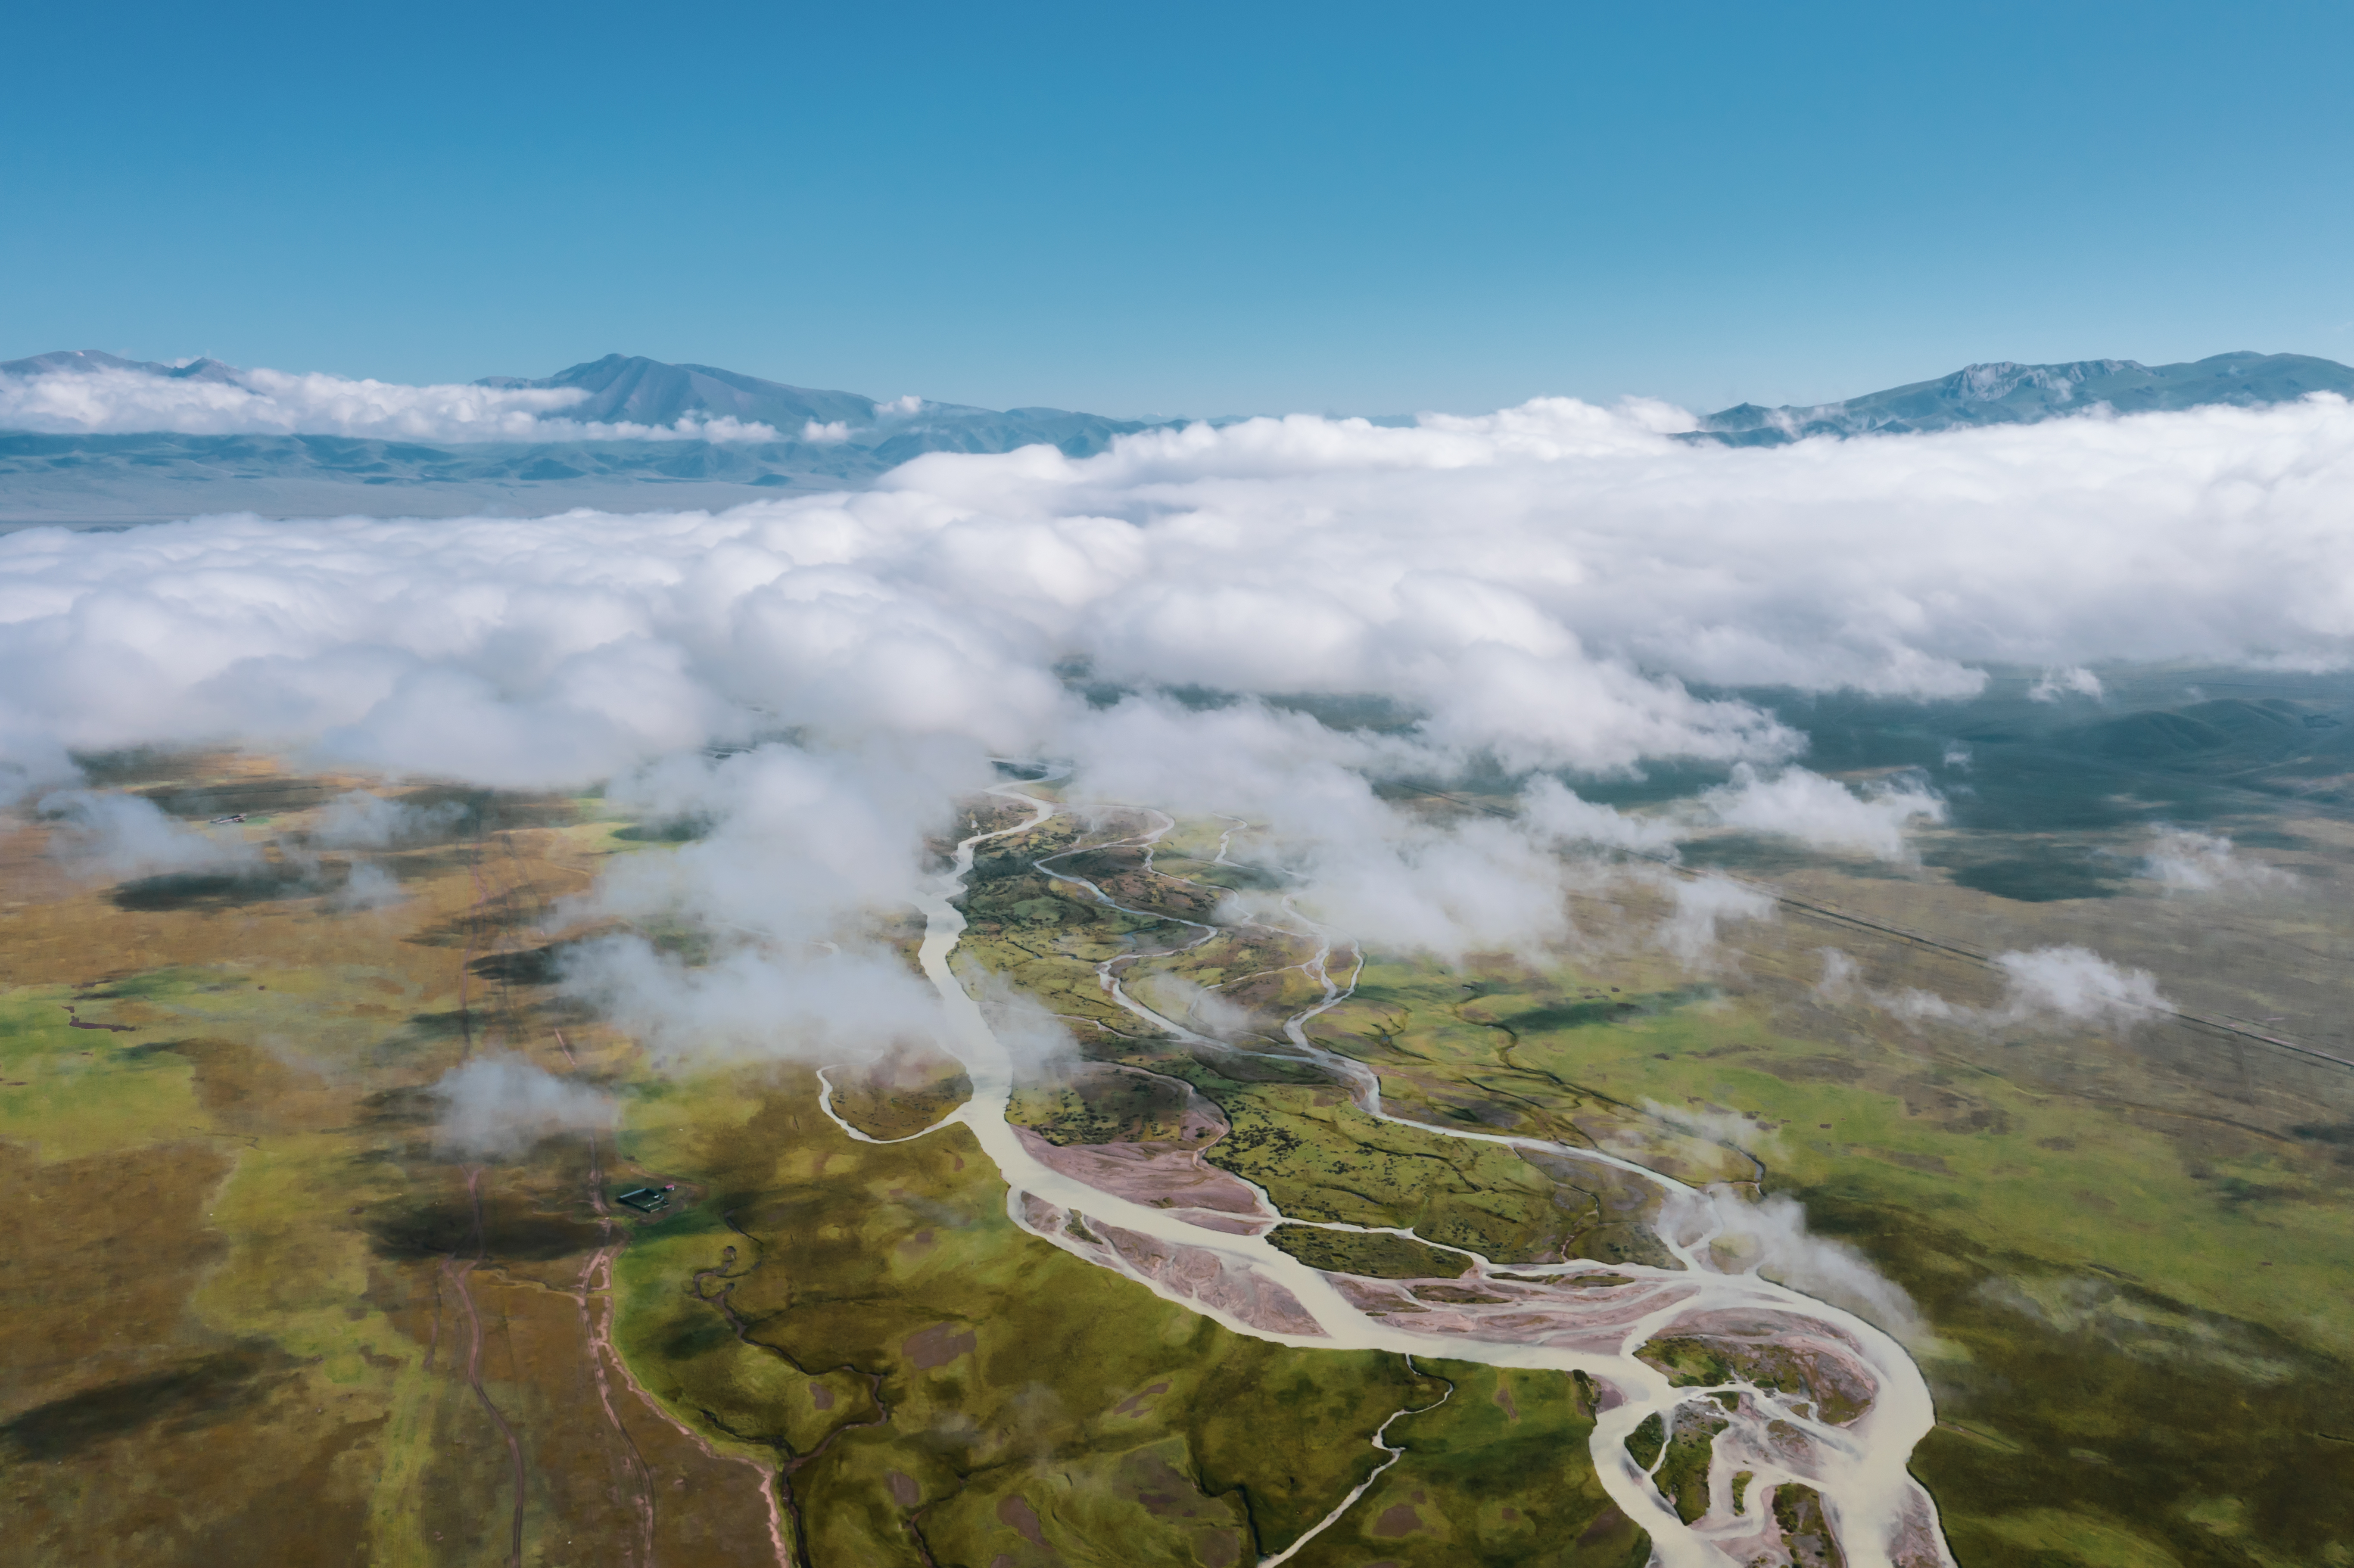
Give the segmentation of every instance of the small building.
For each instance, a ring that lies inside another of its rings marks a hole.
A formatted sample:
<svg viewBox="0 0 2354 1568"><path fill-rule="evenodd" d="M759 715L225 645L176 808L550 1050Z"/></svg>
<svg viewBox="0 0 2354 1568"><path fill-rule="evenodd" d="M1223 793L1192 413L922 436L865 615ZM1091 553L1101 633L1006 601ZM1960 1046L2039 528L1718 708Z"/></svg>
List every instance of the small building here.
<svg viewBox="0 0 2354 1568"><path fill-rule="evenodd" d="M670 1200L666 1192L649 1187L639 1187L619 1193L616 1202L643 1213L653 1214L666 1207Z"/></svg>

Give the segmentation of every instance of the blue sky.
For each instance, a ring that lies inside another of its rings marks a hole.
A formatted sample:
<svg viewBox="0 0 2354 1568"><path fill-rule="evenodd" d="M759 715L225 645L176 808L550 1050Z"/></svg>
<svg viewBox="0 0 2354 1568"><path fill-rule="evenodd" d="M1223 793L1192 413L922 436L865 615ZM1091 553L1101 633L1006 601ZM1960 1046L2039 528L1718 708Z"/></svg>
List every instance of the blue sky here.
<svg viewBox="0 0 2354 1568"><path fill-rule="evenodd" d="M716 364L798 383L989 404L1049 403L1116 413L1488 408L1541 393L1661 395L1695 407L1841 397L1993 358L2182 358L2243 347L2354 358L2354 117L2345 112L2354 9L2339 5L2040 5L1697 6L1285 5L769 5L37 6L11 21L17 69L0 107L0 358L69 346L423 381L546 372L611 350Z"/></svg>

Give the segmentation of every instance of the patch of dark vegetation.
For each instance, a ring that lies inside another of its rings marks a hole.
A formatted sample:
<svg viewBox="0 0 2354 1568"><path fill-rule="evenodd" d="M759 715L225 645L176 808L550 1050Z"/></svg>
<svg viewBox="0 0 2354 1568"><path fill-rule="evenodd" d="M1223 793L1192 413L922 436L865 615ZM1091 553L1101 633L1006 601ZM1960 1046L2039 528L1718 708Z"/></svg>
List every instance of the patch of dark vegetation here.
<svg viewBox="0 0 2354 1568"><path fill-rule="evenodd" d="M1714 985L1702 984L1631 996L1556 1002L1511 1015L1504 1023L1515 1034L1524 1037L1543 1033L1578 1029L1658 1016L1689 1005L1712 1000L1720 993Z"/></svg>
<svg viewBox="0 0 2354 1568"><path fill-rule="evenodd" d="M169 780L185 776L191 768L192 754L139 747L106 752L69 752L69 757L91 785L103 788L122 788L142 783Z"/></svg>
<svg viewBox="0 0 2354 1568"><path fill-rule="evenodd" d="M1016 1097L1010 1116L1056 1146L1131 1142L1172 1142L1182 1137L1182 1120L1191 1099L1183 1085L1145 1073L1077 1070L1065 1074L1058 1081L1025 1086ZM958 1074L958 1098L970 1092L969 1080Z"/></svg>
<svg viewBox="0 0 2354 1568"><path fill-rule="evenodd" d="M1126 845L1083 851L1057 857L1052 861L1049 869L1058 874L1076 877L1100 885L1121 874L1140 870L1143 864L1143 851Z"/></svg>
<svg viewBox="0 0 2354 1568"><path fill-rule="evenodd" d="M1709 1478L1714 1437L1731 1424L1727 1418L1704 1406L1687 1404L1675 1408L1663 1458L1653 1477L1654 1485L1687 1525L1695 1522L1706 1512L1709 1502Z"/></svg>
<svg viewBox="0 0 2354 1568"><path fill-rule="evenodd" d="M1672 1386L1704 1387L1744 1381L1756 1387L1808 1399L1823 1420L1842 1425L1858 1418L1870 1407L1870 1386L1842 1374L1836 1362L1810 1361L1782 1347L1730 1338L1687 1336L1651 1340L1638 1351L1638 1359L1669 1374Z"/></svg>
<svg viewBox="0 0 2354 1568"><path fill-rule="evenodd" d="M601 1228L590 1222L567 1215L544 1213L508 1203L484 1203L479 1217L473 1204L461 1198L385 1206L364 1217L361 1223L377 1255L397 1259L481 1256L495 1262L543 1262L584 1254L601 1244Z"/></svg>
<svg viewBox="0 0 2354 1568"><path fill-rule="evenodd" d="M1032 861L1036 852L1022 849L1002 849L985 853L977 853L967 883L968 899L979 884L1021 876L1030 873Z"/></svg>
<svg viewBox="0 0 2354 1568"><path fill-rule="evenodd" d="M716 820L705 815L692 815L676 818L640 821L614 831L612 837L618 840L634 842L681 843L699 841L708 837L716 826Z"/></svg>
<svg viewBox="0 0 2354 1568"><path fill-rule="evenodd" d="M1822 863L1826 853L1806 849L1791 840L1746 834L1727 834L1684 846L1684 863L1699 869L1720 870L1747 876L1770 879ZM1854 878L1905 880L1911 874L1909 868L1857 852L1837 856L1840 874Z"/></svg>
<svg viewBox="0 0 2354 1568"><path fill-rule="evenodd" d="M1328 1231L1301 1225L1278 1225L1267 1236L1271 1245L1316 1269L1383 1278L1459 1277L1469 1270L1470 1261L1408 1237Z"/></svg>
<svg viewBox="0 0 2354 1568"><path fill-rule="evenodd" d="M156 997L177 992L216 994L246 988L254 982L243 976L205 967L173 966L113 976L76 988L75 1001Z"/></svg>
<svg viewBox="0 0 2354 1568"><path fill-rule="evenodd" d="M2012 901L2048 902L2110 896L2125 889L2124 867L2117 862L2097 858L2086 852L2062 850L2044 856L1978 860L1933 853L1925 858L1950 870L1956 885Z"/></svg>
<svg viewBox="0 0 2354 1568"><path fill-rule="evenodd" d="M428 1126L439 1121L445 1103L424 1086L402 1086L370 1093L362 1100L359 1125L387 1128Z"/></svg>
<svg viewBox="0 0 2354 1568"><path fill-rule="evenodd" d="M129 912L163 913L221 910L315 895L330 889L330 882L310 872L277 863L246 870L164 874L120 884L108 895L116 907Z"/></svg>
<svg viewBox="0 0 2354 1568"><path fill-rule="evenodd" d="M1773 1511L1793 1568L1844 1568L1844 1559L1824 1510L1819 1494L1811 1489L1788 1481L1775 1488ZM2063 1563L2073 1559L2057 1559Z"/></svg>
<svg viewBox="0 0 2354 1568"><path fill-rule="evenodd" d="M295 1375L295 1360L272 1348L244 1347L194 1359L166 1370L81 1391L27 1411L0 1425L0 1446L27 1461L56 1460L116 1436L154 1425L183 1430L227 1418L257 1404Z"/></svg>
<svg viewBox="0 0 2354 1568"><path fill-rule="evenodd" d="M416 1013L407 1019L404 1032L411 1042L466 1038L472 1033L471 1015L466 1011L453 1010L446 1012Z"/></svg>
<svg viewBox="0 0 2354 1568"><path fill-rule="evenodd" d="M1230 1085L1266 1083L1310 1085L1332 1082L1331 1074L1313 1062L1249 1055L1198 1044L1193 1053L1204 1064L1213 1064L1215 1075ZM1218 1097L1215 1088L1198 1084L1214 1100Z"/></svg>
<svg viewBox="0 0 2354 1568"><path fill-rule="evenodd" d="M2354 1146L2354 1122L2305 1123L2290 1127L2289 1131L2298 1139L2338 1146Z"/></svg>
<svg viewBox="0 0 2354 1568"><path fill-rule="evenodd" d="M510 829L559 827L570 825L578 820L579 810L573 797L561 794L532 794L451 789L445 792L420 790L402 797L403 803L422 808L431 807L444 798L469 803L475 813L474 822L476 833L490 833Z"/></svg>
<svg viewBox="0 0 2354 1568"><path fill-rule="evenodd" d="M1666 1424L1659 1414L1654 1414L1639 1424L1625 1441L1626 1449L1647 1471L1657 1462L1667 1442Z"/></svg>
<svg viewBox="0 0 2354 1568"><path fill-rule="evenodd" d="M302 810L322 804L344 789L320 779L281 777L230 781L216 785L193 787L170 785L141 791L143 796L171 815L186 819L207 820L223 815L263 815Z"/></svg>
<svg viewBox="0 0 2354 1568"><path fill-rule="evenodd" d="M493 981L514 985L537 986L552 985L560 978L567 955L577 943L558 942L516 952L491 954L472 961L467 967L472 973Z"/></svg>

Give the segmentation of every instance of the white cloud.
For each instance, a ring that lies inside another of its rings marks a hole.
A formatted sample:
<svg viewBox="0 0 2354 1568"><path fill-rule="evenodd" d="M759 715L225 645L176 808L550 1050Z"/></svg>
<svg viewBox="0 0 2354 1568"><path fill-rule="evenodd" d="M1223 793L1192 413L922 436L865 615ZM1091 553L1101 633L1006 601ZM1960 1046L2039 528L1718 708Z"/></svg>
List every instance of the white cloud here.
<svg viewBox="0 0 2354 1568"><path fill-rule="evenodd" d="M1943 1022L1978 1030L2075 1025L2129 1026L2173 1010L2147 971L2118 966L2081 946L2058 945L1998 953L1991 961L2004 986L2000 1001L1989 1007L1975 1007L1919 989L1881 992L1861 984L1857 962L1838 948L1822 948L1823 974L1815 990L1817 999L1832 1006L1853 1000L1875 1006L1910 1022Z"/></svg>
<svg viewBox="0 0 2354 1568"><path fill-rule="evenodd" d="M118 879L158 874L247 869L261 863L261 852L233 827L200 828L178 821L144 797L116 792L76 789L50 793L39 801L40 813L57 822L51 840L52 853L79 873Z"/></svg>
<svg viewBox="0 0 2354 1568"><path fill-rule="evenodd" d="M726 417L704 422L684 418L670 426L577 421L560 416L588 395L579 389L509 388L452 384L417 386L258 368L235 372L235 380L174 377L109 366L27 376L0 375L0 428L72 435L160 431L191 434L306 434L454 442L619 440L775 441L775 429Z"/></svg>
<svg viewBox="0 0 2354 1568"><path fill-rule="evenodd" d="M2235 855L2231 839L2183 830L2161 829L2155 832L2149 850L2140 863L2140 873L2173 892L2246 892L2290 886L2296 879L2274 866Z"/></svg>
<svg viewBox="0 0 2354 1568"><path fill-rule="evenodd" d="M2080 666L2073 666L2063 669L2046 670L2030 688L2027 694L2033 701L2054 704L2066 695L2081 695L2097 700L2104 695L2103 684L2094 673Z"/></svg>
<svg viewBox="0 0 2354 1568"><path fill-rule="evenodd" d="M466 807L455 800L444 800L427 808L387 799L366 790L352 790L334 798L320 808L310 822L310 837L320 845L337 848L386 848L440 837L454 828L466 816Z"/></svg>
<svg viewBox="0 0 2354 1568"><path fill-rule="evenodd" d="M429 1091L445 1103L437 1139L449 1153L466 1160L505 1159L522 1153L542 1139L565 1131L599 1129L611 1125L619 1107L610 1095L550 1074L515 1054L493 1054L476 1058L447 1072Z"/></svg>
<svg viewBox="0 0 2354 1568"><path fill-rule="evenodd" d="M1712 1259L1727 1270L1754 1271L1784 1285L1845 1308L1904 1341L1919 1343L1929 1332L1908 1292L1879 1272L1861 1251L1847 1244L1811 1234L1802 1204L1779 1193L1753 1202L1730 1187L1717 1185L1682 1198L1667 1215L1686 1241L1713 1234Z"/></svg>
<svg viewBox="0 0 2354 1568"><path fill-rule="evenodd" d="M1001 456L929 455L859 495L796 497L717 515L295 524L223 519L81 537L30 529L0 542L0 648L28 678L0 705L0 732L19 746L228 734L270 740L334 735L354 759L514 782L593 774L723 734L758 710L827 731L959 732L1002 748L1061 746L1076 713L1051 670L1077 653L1104 679L1279 693L1381 694L1426 716L1419 742L1452 755L1490 750L1515 766L1627 770L1652 758L1768 765L1792 756L1797 737L1750 705L1692 695L1682 678L1935 695L1975 688L1974 659L2025 661L2064 672L2082 657L2346 658L2354 640L2354 545L2331 524L2331 497L2354 491L2354 412L2315 403L1753 451L1686 449L1625 414L1560 401L1404 429L1306 418L1143 434L1085 461L1040 447ZM2268 476L2225 497L2211 471Z"/></svg>
<svg viewBox="0 0 2354 1568"><path fill-rule="evenodd" d="M795 1060L817 1064L872 1059L900 1041L928 1042L941 1030L936 995L896 955L878 950L802 953L740 946L695 967L663 954L640 937L618 937L582 944L570 954L567 984L571 991L597 1004L615 1025L644 1043L658 1065L755 1060Z"/></svg>
<svg viewBox="0 0 2354 1568"><path fill-rule="evenodd" d="M2154 978L2147 971L2120 968L2083 947L2068 945L2000 953L1993 960L2005 978L2008 991L2001 1012L2007 1018L2022 1022L2050 1019L2089 1023L2127 1023L2171 1010L2171 1005L2157 990Z"/></svg>
<svg viewBox="0 0 2354 1568"><path fill-rule="evenodd" d="M1861 968L1851 956L1840 948L1825 948L1818 950L1822 961L1822 975L1813 990L1816 1000L1834 1005L1856 995L1860 989L1858 979Z"/></svg>
<svg viewBox="0 0 2354 1568"><path fill-rule="evenodd" d="M1150 972L1140 976L1131 973L1124 981L1128 995L1140 998L1164 1018L1216 1039L1236 1041L1269 1028L1267 1021L1217 991L1178 973Z"/></svg>
<svg viewBox="0 0 2354 1568"><path fill-rule="evenodd" d="M341 910L368 910L384 908L404 901L407 896L394 874L381 866L368 862L355 862L350 865L346 880L328 899L329 906Z"/></svg>
<svg viewBox="0 0 2354 1568"><path fill-rule="evenodd" d="M1520 797L1523 819L1539 833L1564 845L1586 844L1628 850L1672 859L1677 829L1671 822L1627 813L1584 800L1552 778L1541 777L1532 781Z"/></svg>
<svg viewBox="0 0 2354 1568"><path fill-rule="evenodd" d="M1776 909L1776 900L1766 892L1717 874L1676 879L1670 885L1675 907L1657 931L1658 941L1690 969L1704 969L1715 957L1720 927L1724 922L1771 919Z"/></svg>
<svg viewBox="0 0 2354 1568"><path fill-rule="evenodd" d="M1813 848L1869 854L1884 861L1905 861L1912 853L1904 833L1914 821L1942 822L1946 817L1946 802L1916 779L1903 777L1857 792L1836 781L1793 766L1767 774L1746 764L1736 764L1731 784L1705 792L1701 803L1720 822L1734 828L1790 838Z"/></svg>
<svg viewBox="0 0 2354 1568"><path fill-rule="evenodd" d="M1802 739L1758 705L1721 693L1770 683L1934 699L1978 691L1985 662L2050 671L2055 694L2092 663L2147 658L2344 665L2354 653L2354 408L2323 397L2305 403L1739 451L1679 443L1671 411L1554 400L1401 429L1306 417L1147 432L1086 460L1048 449L917 459L867 493L787 497L718 514L293 523L228 516L99 535L30 528L0 538L0 775L17 791L56 779L69 750L235 741L408 775L544 789L615 779L721 827L675 855L623 857L606 907L633 920L668 910L757 932L736 969L675 975L649 951L619 961L737 1047L828 1031L818 1001L838 996L845 1030L874 1032L851 987L794 944L843 943L854 914L905 893L950 798L986 780L989 754L1071 758L1079 797L1237 814L1257 826L1250 852L1289 872L1296 906L1367 942L1445 954L1524 950L1569 939L1564 899L1581 847L1660 852L1662 818L1611 812L1540 779L1511 821L1382 798L1369 774L1442 781L1490 758L1516 769L1626 776L1663 759L1743 769L1712 804L1725 823L1901 859L1905 832L1939 814L1919 783L1857 791L1792 767ZM256 373L243 388L190 380L186 418L498 432L552 411L472 389L385 389ZM1190 686L1284 699L1380 697L1390 730L1331 729L1271 700L1204 710L1166 694ZM1661 940L1702 962L1720 920L1763 912L1755 894L1688 891ZM1062 677L1075 667L1136 694L1092 707ZM794 736L716 768L694 756L706 744ZM67 426L101 429L129 413L96 396ZM656 1022L673 1050L695 1049L687 1024Z"/></svg>

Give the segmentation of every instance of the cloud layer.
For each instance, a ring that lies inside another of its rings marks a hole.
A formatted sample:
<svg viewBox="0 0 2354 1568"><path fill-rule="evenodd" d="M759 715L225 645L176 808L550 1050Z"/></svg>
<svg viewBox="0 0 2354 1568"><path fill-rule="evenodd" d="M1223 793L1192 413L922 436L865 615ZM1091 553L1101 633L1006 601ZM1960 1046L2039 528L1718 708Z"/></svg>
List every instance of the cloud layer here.
<svg viewBox="0 0 2354 1568"><path fill-rule="evenodd" d="M1078 798L1242 818L1304 916L1383 945L1456 955L1564 940L1564 843L1664 853L1674 826L1606 810L1540 777L1519 820L1444 827L1375 793L1373 776L1445 781L1471 765L1611 775L1676 758L1734 770L1702 809L1719 823L1895 860L1941 803L1918 782L1855 789L1797 768L1801 737L1730 687L1847 690L1934 700L1977 692L1989 660L2051 671L2052 696L2091 701L2101 661L2178 658L2337 667L2354 656L2354 408L2322 397L2305 403L1742 450L1682 444L1677 410L1547 399L1477 418L1429 417L1412 429L1304 417L1149 432L1084 461L1049 450L920 458L863 493L785 499L718 514L289 523L227 516L102 535L31 529L0 538L0 754L18 792L72 784L69 750L234 740L403 775L559 789L606 779L646 813L718 824L712 837L608 885L604 909L639 921L682 907L744 945L742 964L689 973L651 948L610 951L660 1038L659 1012L723 1038L848 997L854 920L923 875L919 843L1002 755L1067 758ZM2044 1009L2147 1005L2056 960L2011 978ZM1692 891L1668 936L1702 956L1717 920L1755 912ZM430 418L540 418L481 388L456 388ZM354 844L409 832L354 800L333 831ZM345 392L292 379L249 393L327 408ZM1320 703L1384 719L1382 729L1331 727L1307 715ZM868 1033L911 1028L912 1013L880 991ZM720 765L695 755L719 742L758 747ZM92 843L138 836L90 817Z"/></svg>
<svg viewBox="0 0 2354 1568"><path fill-rule="evenodd" d="M1136 436L1087 461L1045 450L918 459L871 492L674 516L285 524L228 517L101 536L28 530L0 540L0 652L24 675L3 709L8 733L92 747L223 734L315 740L352 760L508 783L577 780L769 724L827 735L955 735L999 749L1075 745L1100 725L1054 673L1078 660L1100 681L1290 694L1379 694L1427 716L1412 740L1437 751L1491 750L1511 766L1617 769L1663 757L1778 762L1797 738L1754 706L1694 695L1685 682L1936 696L1976 691L1988 659L2062 667L2105 658L2271 659L2337 666L2354 653L2354 548L2336 509L2354 489L2354 409L2320 398L2307 404L1738 451L1682 447L1642 415L1561 401L1403 430L1305 418Z"/></svg>
<svg viewBox="0 0 2354 1568"><path fill-rule="evenodd" d="M569 420L560 411L588 396L580 389L493 388L470 385L409 385L262 369L235 371L233 379L166 376L133 369L100 366L27 376L0 373L0 429L74 435L164 431L182 434L327 435L452 442L633 440L778 440L780 434L769 426L726 418L662 426Z"/></svg>
<svg viewBox="0 0 2354 1568"><path fill-rule="evenodd" d="M429 1091L444 1104L436 1139L448 1152L465 1160L511 1159L545 1138L567 1131L597 1130L610 1125L618 1113L617 1102L608 1094L553 1075L512 1054L482 1055L449 1071Z"/></svg>

